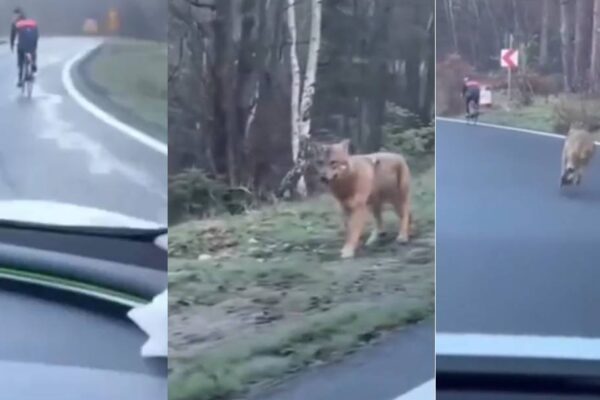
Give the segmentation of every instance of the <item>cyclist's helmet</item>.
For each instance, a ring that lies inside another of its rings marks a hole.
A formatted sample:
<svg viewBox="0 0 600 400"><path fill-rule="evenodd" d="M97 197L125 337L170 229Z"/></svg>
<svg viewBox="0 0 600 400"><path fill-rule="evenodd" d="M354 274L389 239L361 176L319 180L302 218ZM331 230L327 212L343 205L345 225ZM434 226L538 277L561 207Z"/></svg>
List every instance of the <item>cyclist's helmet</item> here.
<svg viewBox="0 0 600 400"><path fill-rule="evenodd" d="M23 19L25 18L25 14L24 10L20 7L15 7L15 9L13 11L17 19Z"/></svg>

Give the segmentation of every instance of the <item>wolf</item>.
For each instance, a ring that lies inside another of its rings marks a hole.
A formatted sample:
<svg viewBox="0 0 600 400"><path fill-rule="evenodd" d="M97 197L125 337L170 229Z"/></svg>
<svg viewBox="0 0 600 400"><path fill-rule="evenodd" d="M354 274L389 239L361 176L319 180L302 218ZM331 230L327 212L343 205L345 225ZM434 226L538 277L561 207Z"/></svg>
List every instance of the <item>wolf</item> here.
<svg viewBox="0 0 600 400"><path fill-rule="evenodd" d="M582 124L574 124L570 129L563 145L562 158L562 162L560 186L570 185L574 184L579 185L581 181L584 170L586 169L595 153L595 144L591 133L586 130Z"/></svg>
<svg viewBox="0 0 600 400"><path fill-rule="evenodd" d="M412 225L412 219L410 195L411 179L411 171L403 155L385 152L359 155L351 155L349 150L350 140L344 140L338 143L327 145L324 154L317 167L321 181L328 185L331 192L339 204L343 214L344 228L346 236L344 245L341 251L341 258L350 258L354 256L370 212L373 216L375 221L374 227L365 245L372 245L377 241L382 232L382 212L384 204L391 204L399 218L399 231L396 242L405 243L409 241Z"/></svg>

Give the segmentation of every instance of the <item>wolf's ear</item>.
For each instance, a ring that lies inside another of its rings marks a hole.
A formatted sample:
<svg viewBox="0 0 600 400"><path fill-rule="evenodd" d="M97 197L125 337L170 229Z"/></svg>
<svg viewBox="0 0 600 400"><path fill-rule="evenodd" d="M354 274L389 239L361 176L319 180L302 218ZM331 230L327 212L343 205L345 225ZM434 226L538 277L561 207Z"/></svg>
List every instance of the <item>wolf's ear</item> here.
<svg viewBox="0 0 600 400"><path fill-rule="evenodd" d="M343 139L339 144L340 149L346 153L346 154L350 154L351 148L351 143L350 139Z"/></svg>

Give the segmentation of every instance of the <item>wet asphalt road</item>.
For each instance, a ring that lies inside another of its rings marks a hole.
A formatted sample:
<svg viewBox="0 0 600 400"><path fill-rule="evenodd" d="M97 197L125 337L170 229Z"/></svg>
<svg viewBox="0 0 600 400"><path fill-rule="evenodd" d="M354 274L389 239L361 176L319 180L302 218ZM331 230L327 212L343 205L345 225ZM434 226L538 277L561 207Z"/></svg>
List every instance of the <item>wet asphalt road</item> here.
<svg viewBox="0 0 600 400"><path fill-rule="evenodd" d="M41 40L38 51L40 69L34 90L33 98L29 100L22 98L16 87L16 60L6 44L0 45L0 112L0 200L16 199L25 200L51 200L98 208L166 224L167 214L167 156L156 151L134 140L90 114L71 98L65 89L61 77L66 63L80 52L92 47L96 41L90 38L52 38Z"/></svg>
<svg viewBox="0 0 600 400"><path fill-rule="evenodd" d="M461 333L558 335L600 337L600 319L598 315L600 298L600 157L595 158L580 187L560 192L559 187L560 159L563 140L506 129L477 126L438 120L436 130L436 226L437 230L436 255L436 311L438 332Z"/></svg>
<svg viewBox="0 0 600 400"><path fill-rule="evenodd" d="M434 328L433 321L429 320L392 335L381 343L360 352L337 364L315 369L285 384L268 394L262 393L253 400L393 400L432 379L434 375ZM431 396L418 396L418 400L430 400Z"/></svg>

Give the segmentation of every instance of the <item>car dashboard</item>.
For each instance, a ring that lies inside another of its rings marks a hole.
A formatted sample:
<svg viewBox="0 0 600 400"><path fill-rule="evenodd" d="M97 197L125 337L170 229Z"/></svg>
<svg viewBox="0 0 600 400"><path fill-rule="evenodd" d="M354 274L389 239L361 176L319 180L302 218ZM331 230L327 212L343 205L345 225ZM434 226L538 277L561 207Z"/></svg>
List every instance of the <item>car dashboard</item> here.
<svg viewBox="0 0 600 400"><path fill-rule="evenodd" d="M0 373L3 377L2 392L4 397L18 400L31 398L92 399L164 400L167 396L167 357L142 358L140 351L148 336L126 315L130 308L148 303L167 288L167 269L166 230L151 232L128 230L86 230L32 227L26 226L0 226L0 297L3 327L0 331Z"/></svg>

